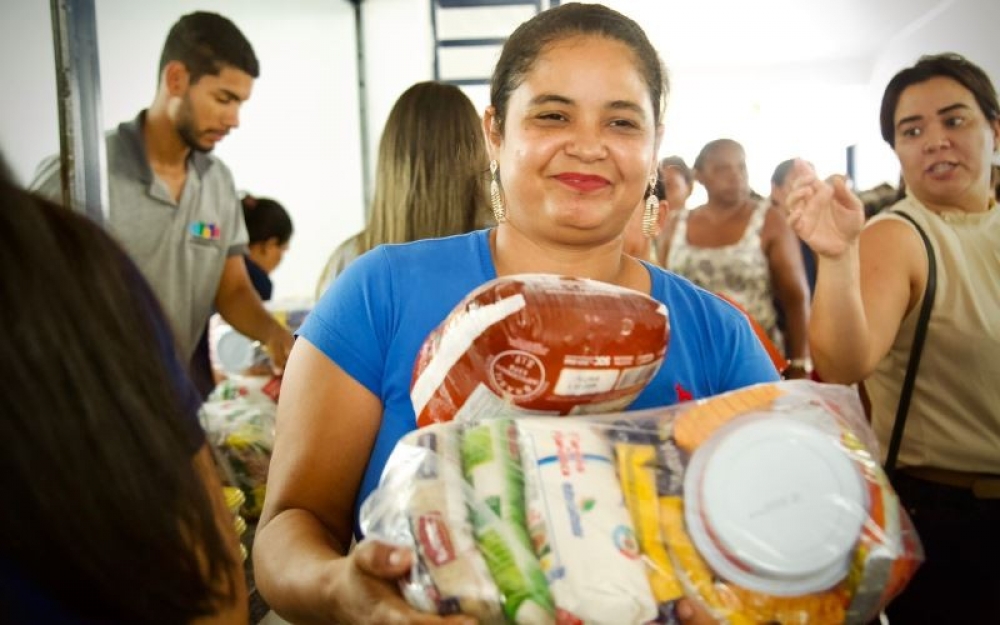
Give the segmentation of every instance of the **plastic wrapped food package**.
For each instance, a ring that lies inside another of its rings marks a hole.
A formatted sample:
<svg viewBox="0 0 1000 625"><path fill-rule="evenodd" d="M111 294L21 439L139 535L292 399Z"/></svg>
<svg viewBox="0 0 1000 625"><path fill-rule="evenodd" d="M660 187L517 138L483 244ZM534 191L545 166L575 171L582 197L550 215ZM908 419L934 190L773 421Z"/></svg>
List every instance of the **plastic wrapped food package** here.
<svg viewBox="0 0 1000 625"><path fill-rule="evenodd" d="M213 368L218 371L227 375L267 375L271 370L271 360L261 342L248 337L233 328L216 312L210 318L208 331L209 357ZM293 299L277 302L264 302L265 307L280 324L291 332L295 332L301 325L311 309L311 303L302 300Z"/></svg>
<svg viewBox="0 0 1000 625"><path fill-rule="evenodd" d="M216 456L223 471L222 480L241 489L245 500L241 505L242 515L255 520L261 513L265 494L268 469L273 446L276 405L261 389L265 381L259 378L236 376L219 384L202 407L201 417L207 440L217 452Z"/></svg>
<svg viewBox="0 0 1000 625"><path fill-rule="evenodd" d="M228 510L233 516L234 528L238 537L242 540L247 528L247 524L245 520L239 513L241 508L245 502L245 497L239 488L232 486L224 486L222 490L225 503ZM248 556L247 550L241 541L240 547L241 557L244 562Z"/></svg>
<svg viewBox="0 0 1000 625"><path fill-rule="evenodd" d="M387 509L371 515L376 523L386 523L376 530L388 539L405 544L413 549L419 558L411 579L402 585L403 594L410 603L425 611L443 614L463 613L475 616L480 623L502 623L500 595L482 555L476 546L472 521L467 507L474 498L462 475L458 432L450 428L428 428L411 433L406 439L412 453L397 454L393 461L403 468L388 476L382 487L397 491L398 497L384 501ZM403 481L396 484L395 477Z"/></svg>
<svg viewBox="0 0 1000 625"><path fill-rule="evenodd" d="M587 279L544 275L526 274L494 279L469 294L425 341L415 363L411 393L419 426L456 419L472 420L501 413L572 414L613 412L625 409L657 373L667 350L669 332L666 306L642 293Z"/></svg>
<svg viewBox="0 0 1000 625"><path fill-rule="evenodd" d="M429 429L436 433L451 431L461 452L451 492L464 496L466 518L478 551L488 563L495 548L482 528L503 528L509 569L487 566L508 623L625 623L672 622L674 601L684 594L703 603L720 621L734 623L866 623L907 584L923 557L918 538L879 465L874 439L855 394L844 387L796 381L760 385L708 399L660 409L566 419L533 416L438 424ZM399 443L384 472L382 483L362 507L362 526L368 537L411 546L418 542L406 520L420 469L435 452L414 443L427 429L412 432ZM532 580L535 563L541 568L550 596L530 584L512 585L509 576ZM506 603L527 601L532 607L521 616ZM423 604L420 608L441 613L440 607ZM416 572L407 583L421 583ZM520 463L521 476L510 469Z"/></svg>
<svg viewBox="0 0 1000 625"><path fill-rule="evenodd" d="M525 476L521 462L521 452L516 425L510 419L493 419L465 429L461 437L462 471L472 490L472 518L476 539L490 572L505 600L503 606L507 620L523 625L550 623L555 610L542 566L535 556L528 530L525 494ZM485 507L494 514L475 514L474 510Z"/></svg>

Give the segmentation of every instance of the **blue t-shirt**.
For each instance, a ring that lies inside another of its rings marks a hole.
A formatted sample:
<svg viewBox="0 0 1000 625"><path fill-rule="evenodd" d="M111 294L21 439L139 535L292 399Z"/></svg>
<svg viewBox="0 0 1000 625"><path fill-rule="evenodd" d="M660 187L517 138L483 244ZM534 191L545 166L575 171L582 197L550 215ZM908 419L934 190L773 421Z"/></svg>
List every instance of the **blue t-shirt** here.
<svg viewBox="0 0 1000 625"><path fill-rule="evenodd" d="M387 458L400 438L417 427L409 393L414 363L423 341L470 291L497 277L489 246L489 229L466 234L405 244L380 246L356 260L333 283L297 332L380 399L385 411L354 507L356 520L358 507L377 485ZM701 398L761 382L779 379L776 370L744 316L731 305L680 277L646 263L651 276L651 296L667 306L671 330L669 345L663 367L629 409L639 409L671 405L680 401Z"/></svg>

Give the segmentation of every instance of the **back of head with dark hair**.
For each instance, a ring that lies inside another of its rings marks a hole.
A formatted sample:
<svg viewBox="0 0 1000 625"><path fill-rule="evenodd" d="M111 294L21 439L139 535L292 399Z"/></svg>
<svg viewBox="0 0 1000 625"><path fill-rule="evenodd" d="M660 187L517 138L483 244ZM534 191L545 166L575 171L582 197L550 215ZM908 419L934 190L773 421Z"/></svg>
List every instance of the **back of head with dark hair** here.
<svg viewBox="0 0 1000 625"><path fill-rule="evenodd" d="M662 200L666 199L666 189L664 179L658 176L654 185L653 189L653 193L658 199Z"/></svg>
<svg viewBox="0 0 1000 625"><path fill-rule="evenodd" d="M486 177L488 158L479 115L469 98L456 86L435 82L420 82L411 86L398 98L389 114L380 141L377 162L375 188L367 226L357 239L358 252L362 253L380 244L404 242L463 233L476 229L487 212Z"/></svg>
<svg viewBox="0 0 1000 625"><path fill-rule="evenodd" d="M283 245L289 241L293 233L293 227L291 219L284 207L278 201L268 198L261 198L245 195L241 202L250 244L265 242L273 238L277 239L278 245Z"/></svg>
<svg viewBox="0 0 1000 625"><path fill-rule="evenodd" d="M694 183L694 175L691 169L681 156L673 155L662 158L658 165L658 170L663 170L668 168L677 170L684 178L689 187Z"/></svg>
<svg viewBox="0 0 1000 625"><path fill-rule="evenodd" d="M795 163L795 159L788 159L783 161L777 165L771 177L771 184L779 187L784 184Z"/></svg>
<svg viewBox="0 0 1000 625"><path fill-rule="evenodd" d="M599 4L588 4L572 2L546 10L518 26L505 43L491 79L490 98L501 132L505 121L508 102L513 91L518 87L547 46L560 40L575 36L599 36L621 42L633 51L637 70L649 89L655 124L660 124L669 90L667 72L658 54L639 25L625 15Z"/></svg>
<svg viewBox="0 0 1000 625"><path fill-rule="evenodd" d="M259 77L259 63L251 44L233 22L219 14L200 11L184 15L173 26L169 32L161 54L158 74L162 73L167 64L172 61L180 61L187 68L192 85L205 75L218 75L226 65L242 71L254 78Z"/></svg>
<svg viewBox="0 0 1000 625"><path fill-rule="evenodd" d="M989 121L1000 119L1000 106L995 88L988 76L981 68L959 54L951 53L922 56L916 64L900 71L889 82L884 92L880 110L880 125L882 137L891 147L895 147L895 114L901 95L907 87L938 77L943 77L953 79L971 92L985 117Z"/></svg>
<svg viewBox="0 0 1000 625"><path fill-rule="evenodd" d="M22 191L7 180L0 180L0 321L6 335L0 343L0 394L3 398L0 439L8 444L0 456L0 485L6 513L0 515L0 564L70 613L98 622L184 622L211 612L236 591L232 580L226 583L232 560L214 519L210 498L193 465L191 433L184 429L176 382L161 355L173 349L169 332L157 332L153 319L162 317L153 294L121 249L98 227L81 216ZM0 591L0 616L11 610L9 594Z"/></svg>
<svg viewBox="0 0 1000 625"><path fill-rule="evenodd" d="M734 140L726 138L722 138L711 141L704 145L698 154L693 165L694 170L702 170L706 159L712 155L718 149L724 147L735 147L743 151L743 146L738 142Z"/></svg>

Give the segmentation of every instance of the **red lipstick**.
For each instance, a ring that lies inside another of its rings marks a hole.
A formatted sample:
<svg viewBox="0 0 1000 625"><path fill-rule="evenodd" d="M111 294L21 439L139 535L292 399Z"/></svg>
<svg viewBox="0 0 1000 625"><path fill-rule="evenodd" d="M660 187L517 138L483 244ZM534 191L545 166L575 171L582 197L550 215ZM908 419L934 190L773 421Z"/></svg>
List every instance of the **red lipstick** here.
<svg viewBox="0 0 1000 625"><path fill-rule="evenodd" d="M608 180L600 176L593 175L574 172L567 172L554 176L554 178L571 188L579 192L584 193L590 192L602 189L611 184Z"/></svg>

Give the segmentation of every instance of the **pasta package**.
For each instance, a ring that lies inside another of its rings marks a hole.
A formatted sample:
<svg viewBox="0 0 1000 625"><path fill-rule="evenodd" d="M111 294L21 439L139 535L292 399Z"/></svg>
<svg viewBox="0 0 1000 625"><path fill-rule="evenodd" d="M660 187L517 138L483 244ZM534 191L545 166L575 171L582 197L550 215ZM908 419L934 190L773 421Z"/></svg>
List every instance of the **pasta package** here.
<svg viewBox="0 0 1000 625"><path fill-rule="evenodd" d="M500 278L483 285L466 297L425 341L416 362L410 391L419 426L456 419L472 421L505 413L539 413L557 415L617 412L625 409L655 376L666 354L669 332L666 306L642 293L589 279L527 274Z"/></svg>
<svg viewBox="0 0 1000 625"><path fill-rule="evenodd" d="M379 485L362 508L362 525L370 537L416 545L417 562L403 592L414 607L441 614L477 610L481 622L588 624L678 623L675 607L682 596L701 603L719 622L739 625L868 623L908 583L924 558L919 539L879 463L875 440L856 396L849 388L806 381L789 381L762 385L664 408L562 419L533 415L441 423L406 436L394 450ZM437 548L423 547L414 518L429 511L456 510L460 498L465 511L442 513L452 525L446 530L455 552L465 554L461 588L440 570ZM454 465L455 481L448 482L449 503L426 504L420 494L428 466ZM423 432L452 436L450 444L420 442ZM494 596L490 609L466 598ZM428 599L453 596L451 603ZM462 461L450 460L456 448Z"/></svg>
<svg viewBox="0 0 1000 625"><path fill-rule="evenodd" d="M621 441L614 444L618 473L626 505L630 513L636 532L640 552L647 563L646 574L659 611L660 621L675 622L675 602L683 596L683 588L674 570L662 536L660 504L656 480L656 448L653 444L631 441Z"/></svg>

